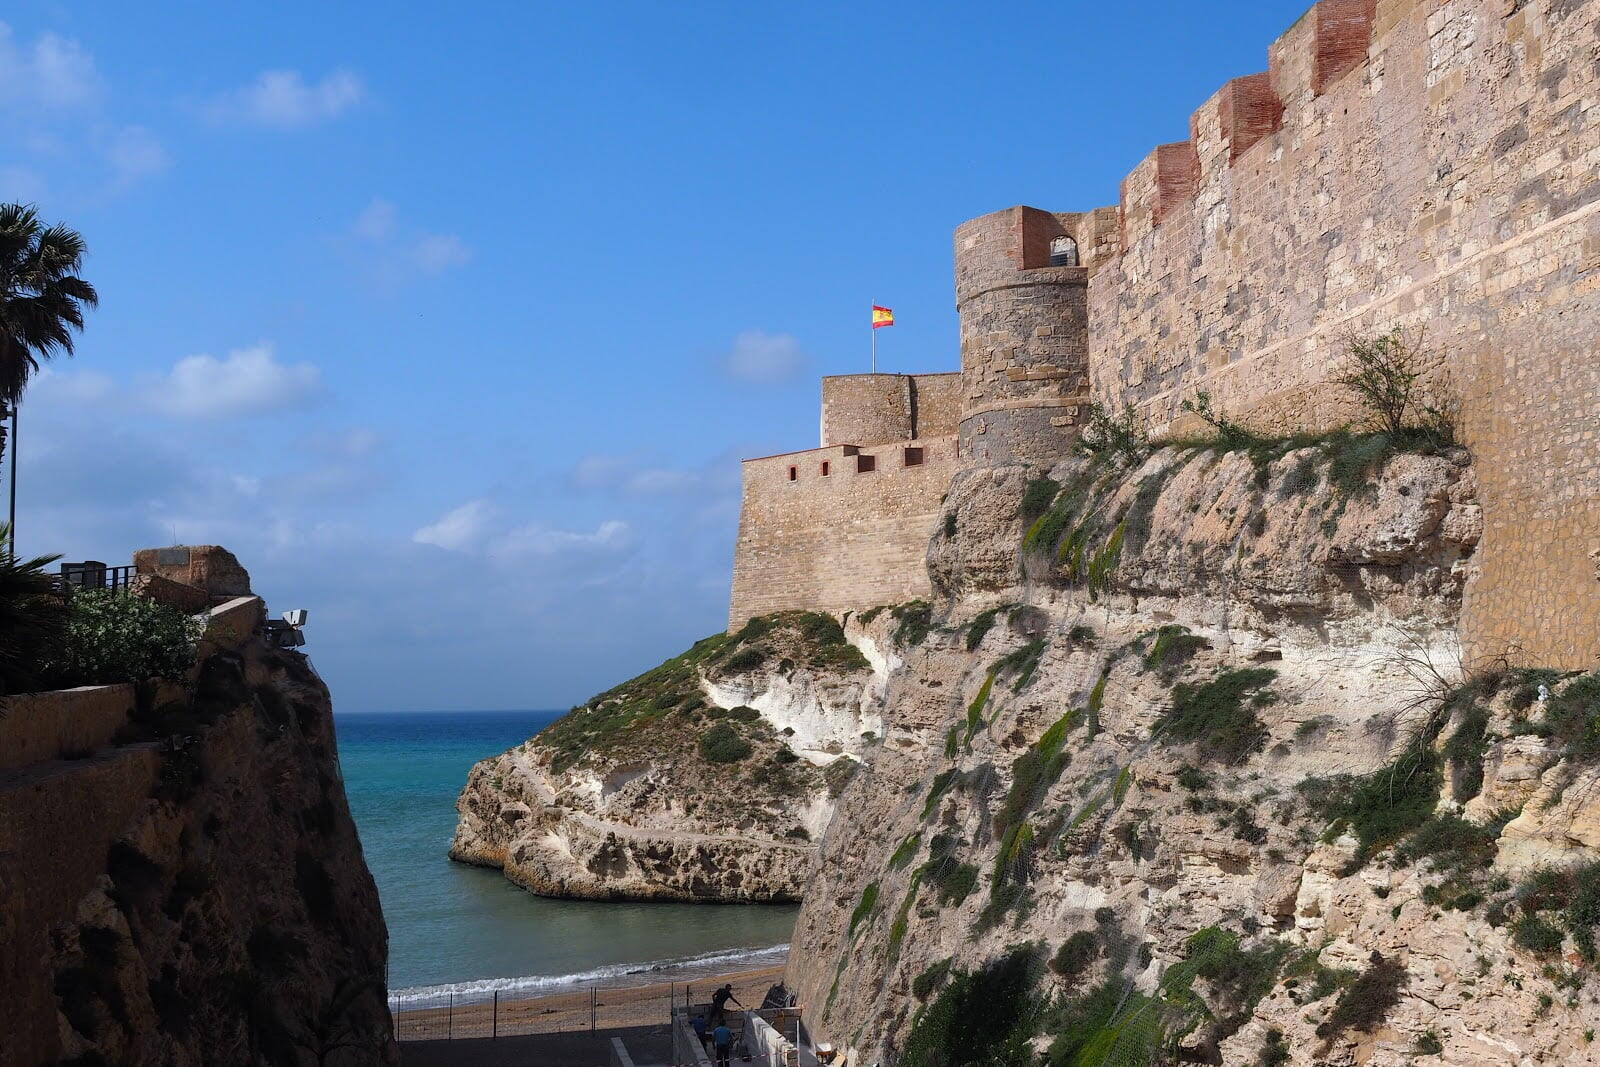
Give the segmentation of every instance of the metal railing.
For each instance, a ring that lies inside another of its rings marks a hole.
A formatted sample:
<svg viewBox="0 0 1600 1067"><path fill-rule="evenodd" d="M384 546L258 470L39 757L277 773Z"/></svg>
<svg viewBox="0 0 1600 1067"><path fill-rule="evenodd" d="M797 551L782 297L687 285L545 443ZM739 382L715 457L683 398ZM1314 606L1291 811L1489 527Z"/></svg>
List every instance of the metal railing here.
<svg viewBox="0 0 1600 1067"><path fill-rule="evenodd" d="M61 562L58 574L54 576L53 584L56 591L63 594L86 590L108 590L125 592L130 589L138 573L133 565L109 566L101 561Z"/></svg>
<svg viewBox="0 0 1600 1067"><path fill-rule="evenodd" d="M560 1033L585 1032L667 1024L672 1020L672 1007L686 1004L691 985L679 983L641 987L579 987L556 992L532 994L509 990L453 991L430 995L406 993L390 994L389 1005L394 1021L394 1038L404 1041L502 1037ZM702 997L711 987L706 983L699 983Z"/></svg>

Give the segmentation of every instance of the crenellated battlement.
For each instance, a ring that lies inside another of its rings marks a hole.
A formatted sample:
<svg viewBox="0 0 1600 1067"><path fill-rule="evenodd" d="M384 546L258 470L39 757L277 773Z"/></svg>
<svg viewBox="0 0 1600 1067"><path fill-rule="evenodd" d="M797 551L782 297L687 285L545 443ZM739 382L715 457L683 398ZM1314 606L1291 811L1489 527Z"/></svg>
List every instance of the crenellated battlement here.
<svg viewBox="0 0 1600 1067"><path fill-rule="evenodd" d="M956 432L951 466L1050 465L1075 444L1086 405L1131 406L1152 435L1188 430L1182 404L1203 390L1231 417L1264 432L1327 429L1356 415L1334 384L1349 339L1400 327L1426 329L1434 382L1448 381L1461 402L1461 437L1476 457L1486 527L1462 625L1470 656L1516 651L1526 662L1579 667L1600 660L1600 389L1600 118L1600 0L1321 0L1266 48L1267 70L1231 78L1189 115L1188 140L1157 146L1123 178L1118 206L1065 214L1019 205L964 222L954 233L955 296L961 322L961 378L941 385ZM848 377L822 433L830 446L864 435L899 441L929 435L911 409L912 379ZM842 521L883 522L900 566L921 572L912 544L932 531L938 487L930 481L910 496L848 504ZM830 545L826 562L877 592L906 577L859 567L866 527L853 528L851 550L830 506L805 512L810 526L781 544ZM740 526L745 601L766 572L750 562ZM837 587L812 584L813 607L841 601ZM748 527L763 536L776 511Z"/></svg>
<svg viewBox="0 0 1600 1067"><path fill-rule="evenodd" d="M1048 231L1051 213L1024 207L977 219L957 230L957 294L962 313L964 373L981 381L967 402L1031 408L1004 416L1020 440L1001 450L964 449L964 463L1044 461L1070 443L1076 426L1056 408L1075 387L1027 390L1032 364L1047 364L1072 380L1079 363L1039 355L1040 338L1084 337L1088 396L1114 410L1132 404L1151 433L1194 429L1181 404L1203 389L1232 417L1267 432L1329 428L1355 416L1346 395L1332 383L1349 338L1403 326L1426 330L1435 381L1449 380L1462 401L1462 436L1480 461L1486 524L1481 575L1470 588L1465 626L1469 649L1487 656L1519 646L1532 661L1581 666L1600 658L1600 590L1593 558L1600 558L1600 459L1592 447L1600 405L1600 366L1591 355L1600 315L1600 75L1593 49L1600 32L1600 0L1323 0L1267 47L1267 71L1233 78L1190 114L1188 141L1155 147L1121 182L1116 252L1082 273L1084 304L1037 294L1073 287L1028 267L1025 239L1006 262L1001 221Z"/></svg>

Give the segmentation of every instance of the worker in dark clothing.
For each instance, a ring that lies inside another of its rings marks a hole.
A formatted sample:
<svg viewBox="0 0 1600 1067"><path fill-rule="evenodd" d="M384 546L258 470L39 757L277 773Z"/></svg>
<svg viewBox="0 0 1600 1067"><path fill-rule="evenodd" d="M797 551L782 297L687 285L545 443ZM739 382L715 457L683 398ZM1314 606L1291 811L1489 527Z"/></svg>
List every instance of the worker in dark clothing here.
<svg viewBox="0 0 1600 1067"><path fill-rule="evenodd" d="M733 995L731 983L722 986L713 993L711 1001L711 1021L719 1024L726 1021L726 1005L730 1000L742 1008L744 1006Z"/></svg>
<svg viewBox="0 0 1600 1067"><path fill-rule="evenodd" d="M720 1023L712 1032L717 1067L729 1067L731 1047L733 1035L727 1026Z"/></svg>
<svg viewBox="0 0 1600 1067"><path fill-rule="evenodd" d="M703 1015L696 1013L691 1020L691 1025L703 1049L706 1044L708 1028L707 1020Z"/></svg>

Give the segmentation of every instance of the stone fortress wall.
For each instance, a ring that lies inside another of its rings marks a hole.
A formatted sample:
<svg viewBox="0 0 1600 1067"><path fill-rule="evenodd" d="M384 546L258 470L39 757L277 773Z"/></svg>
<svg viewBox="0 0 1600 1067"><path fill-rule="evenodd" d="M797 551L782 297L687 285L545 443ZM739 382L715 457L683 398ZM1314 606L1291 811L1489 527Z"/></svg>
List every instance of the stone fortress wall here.
<svg viewBox="0 0 1600 1067"><path fill-rule="evenodd" d="M1123 180L1119 205L1076 214L1015 207L966 222L955 233L956 298L961 320L958 464L1047 463L1070 446L1091 398L1115 410L1132 403L1151 433L1185 429L1180 402L1205 389L1229 415L1268 430L1328 428L1353 416L1346 399L1328 384L1349 338L1397 327L1423 328L1436 366L1462 400L1462 438L1475 454L1486 527L1462 623L1469 660L1507 653L1524 662L1583 668L1600 659L1600 122L1600 0L1321 0L1267 49L1267 70L1231 80L1191 115L1188 140L1157 147ZM920 561L911 577L858 572L859 596L839 585L811 607L894 602L887 589L921 588ZM748 466L733 614L765 580L745 552L757 541ZM870 520L895 525L894 500L875 496ZM847 443L832 433L824 415L824 443ZM938 520L928 507L924 538Z"/></svg>
<svg viewBox="0 0 1600 1067"><path fill-rule="evenodd" d="M941 501L957 468L955 428L959 404L959 374L920 375L876 374L824 377L822 384L822 448L744 461L743 498L734 565L729 627L735 629L754 616L785 610L819 610L835 613L926 597L931 592L924 562L928 540L939 520Z"/></svg>
<svg viewBox="0 0 1600 1067"><path fill-rule="evenodd" d="M1600 548L1600 4L1588 0L1323 0L1268 48L1268 71L1229 82L1192 114L1189 141L1156 149L1122 186L1122 254L1089 282L1090 364L1095 396L1112 408L1132 402L1155 431L1174 422L1182 399L1207 389L1221 409L1277 430L1327 427L1352 417L1344 398L1327 385L1349 337L1403 327L1425 330L1426 343L1462 401L1463 440L1475 454L1486 528L1462 623L1469 659L1500 655L1566 667L1592 666L1600 654L1600 598L1595 555Z"/></svg>

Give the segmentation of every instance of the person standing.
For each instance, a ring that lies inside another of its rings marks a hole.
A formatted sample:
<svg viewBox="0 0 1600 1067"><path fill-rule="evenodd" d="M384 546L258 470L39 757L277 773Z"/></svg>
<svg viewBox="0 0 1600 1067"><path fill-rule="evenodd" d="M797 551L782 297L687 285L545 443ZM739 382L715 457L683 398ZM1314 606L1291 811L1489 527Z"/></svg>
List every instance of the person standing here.
<svg viewBox="0 0 1600 1067"><path fill-rule="evenodd" d="M731 1031L724 1022L720 1022L712 1032L712 1036L715 1049L715 1060L717 1067L728 1067L730 1060L731 1045L733 1036Z"/></svg>
<svg viewBox="0 0 1600 1067"><path fill-rule="evenodd" d="M733 995L731 983L727 983L714 992L711 1001L711 1021L715 1023L724 1023L726 1019L726 1005L730 1000L742 1008L744 1006Z"/></svg>

